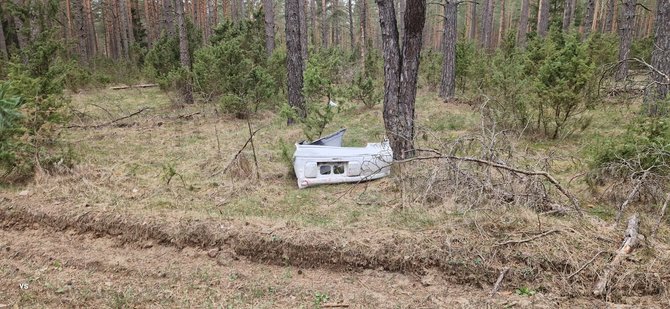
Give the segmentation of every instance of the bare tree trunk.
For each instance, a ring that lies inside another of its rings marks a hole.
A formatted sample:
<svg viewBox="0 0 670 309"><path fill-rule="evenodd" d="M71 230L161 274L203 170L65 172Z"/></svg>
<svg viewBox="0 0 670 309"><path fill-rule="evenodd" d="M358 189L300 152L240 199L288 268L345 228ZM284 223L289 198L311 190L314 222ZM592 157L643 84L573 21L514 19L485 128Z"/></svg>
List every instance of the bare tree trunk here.
<svg viewBox="0 0 670 309"><path fill-rule="evenodd" d="M670 77L670 1L664 1L658 0L657 4L654 41L654 49L652 53L651 65L657 70L652 76L656 83L655 95L653 99L654 101L667 99L670 87L670 80L667 78ZM658 114L658 104L652 104L653 108L649 111L653 115Z"/></svg>
<svg viewBox="0 0 670 309"><path fill-rule="evenodd" d="M493 15L494 7L493 0L483 0L485 4L482 13L481 31L480 42L481 46L487 50L491 50L493 45Z"/></svg>
<svg viewBox="0 0 670 309"><path fill-rule="evenodd" d="M121 41L123 48L123 54L125 59L129 59L129 54L130 44L128 32L129 28L128 18L127 5L126 0L118 0L118 5L119 3L118 9L121 32Z"/></svg>
<svg viewBox="0 0 670 309"><path fill-rule="evenodd" d="M174 16L173 12L175 12L174 5L174 0L163 0L162 17L161 15L162 23L162 28L166 35L170 36L174 36L175 32L174 21Z"/></svg>
<svg viewBox="0 0 670 309"><path fill-rule="evenodd" d="M328 38L327 7L326 0L322 0L321 13L321 21L322 43L322 48L328 48Z"/></svg>
<svg viewBox="0 0 670 309"><path fill-rule="evenodd" d="M352 52L355 51L355 37L354 32L353 17L353 13L352 0L348 0L348 26L350 41L350 47Z"/></svg>
<svg viewBox="0 0 670 309"><path fill-rule="evenodd" d="M186 71L186 75L190 76L191 65L188 36L185 21L183 0L173 0L176 6L175 6L177 18L177 24L179 35L180 62L182 67ZM192 104L194 101L192 91L192 85L189 77L186 78L186 79L181 86L181 93L185 104Z"/></svg>
<svg viewBox="0 0 670 309"><path fill-rule="evenodd" d="M399 30L398 28L400 40L401 38L401 41L405 34L405 28L404 19L406 8L406 0L398 0L398 5L399 11L397 15L396 16L399 28Z"/></svg>
<svg viewBox="0 0 670 309"><path fill-rule="evenodd" d="M299 0L299 12L300 30L301 52L302 57L303 73L305 70L307 65L308 55L308 38L306 16L306 11L305 6L306 0Z"/></svg>
<svg viewBox="0 0 670 309"><path fill-rule="evenodd" d="M312 38L311 39L312 45L316 47L317 46L319 41L318 39L318 35L317 14L317 4L316 0L311 0L310 9L311 20L310 21Z"/></svg>
<svg viewBox="0 0 670 309"><path fill-rule="evenodd" d="M501 46L502 43L505 35L506 30L506 26L505 21L506 10L505 6L506 2L505 0L500 0L501 5L500 14L500 19L499 24L497 46Z"/></svg>
<svg viewBox="0 0 670 309"><path fill-rule="evenodd" d="M265 28L265 43L266 51L269 57L271 56L274 50L275 44L275 32L274 11L273 0L263 0L263 5Z"/></svg>
<svg viewBox="0 0 670 309"><path fill-rule="evenodd" d="M626 79L628 74L628 61L625 61L630 57L630 53L633 37L633 29L635 21L636 0L623 0L622 3L620 27L620 32L619 59L620 62L615 78L618 82Z"/></svg>
<svg viewBox="0 0 670 309"><path fill-rule="evenodd" d="M2 59L7 60L9 59L9 55L7 50L6 41L6 40L2 23L0 19L0 56L2 56ZM0 18L3 17L0 14Z"/></svg>
<svg viewBox="0 0 670 309"><path fill-rule="evenodd" d="M404 16L405 28L406 33L403 39L402 54L400 47L395 11L393 0L377 0L379 11L383 50L384 64L384 119L386 130L395 159L403 159L413 156L414 120L416 88L422 41L422 34L425 22L426 0L408 0Z"/></svg>
<svg viewBox="0 0 670 309"><path fill-rule="evenodd" d="M455 96L456 51L457 33L457 8L458 2L455 0L446 0L444 7L443 60L440 89L439 93L440 97L446 100Z"/></svg>
<svg viewBox="0 0 670 309"><path fill-rule="evenodd" d="M583 38L587 39L592 29L594 16L595 8L596 5L595 0L588 0L586 8L586 11L585 16L583 22Z"/></svg>
<svg viewBox="0 0 670 309"><path fill-rule="evenodd" d="M23 23L23 21L20 16L16 15L14 15L13 19L14 21L17 38L19 47L20 50L24 50L28 48L28 40L25 35L25 29ZM23 6L23 1L21 0L12 0L15 6ZM27 58L24 57L23 61L27 64Z"/></svg>
<svg viewBox="0 0 670 309"><path fill-rule="evenodd" d="M613 18L614 20L615 1L617 0L605 0L607 1L606 16L605 23L604 23L602 31L605 32L610 32L612 28Z"/></svg>
<svg viewBox="0 0 670 309"><path fill-rule="evenodd" d="M286 0L285 9L286 31L287 58L288 86L288 103L298 114L298 116L302 118L306 117L306 110L304 98L302 93L303 83L303 60L302 58L300 13L300 0ZM291 124L296 120L292 119L288 119L288 124Z"/></svg>
<svg viewBox="0 0 670 309"><path fill-rule="evenodd" d="M549 8L550 4L549 0L539 0L538 15L537 30L537 34L541 37L545 37L548 31L549 25Z"/></svg>
<svg viewBox="0 0 670 309"><path fill-rule="evenodd" d="M365 66L365 60L367 56L368 39L367 28L367 20L368 22L367 13L367 0L361 0L360 14L360 18L361 48L361 57L363 65Z"/></svg>
<svg viewBox="0 0 670 309"><path fill-rule="evenodd" d="M519 20L519 24L517 32L517 44L523 49L526 45L528 27L529 11L529 0L522 0L521 9Z"/></svg>
<svg viewBox="0 0 670 309"><path fill-rule="evenodd" d="M78 50L79 58L82 62L86 63L90 60L87 48L88 41L87 34L86 24L85 19L86 13L84 9L83 1L74 1L74 16L75 32L78 38L77 45Z"/></svg>
<svg viewBox="0 0 670 309"><path fill-rule="evenodd" d="M563 31L568 31L572 23L573 16L574 12L575 0L565 0L564 3L564 11L563 16L562 27Z"/></svg>
<svg viewBox="0 0 670 309"><path fill-rule="evenodd" d="M470 26L468 34L468 38L473 41L476 39L477 27L477 2L470 2L470 9L471 7L470 16Z"/></svg>

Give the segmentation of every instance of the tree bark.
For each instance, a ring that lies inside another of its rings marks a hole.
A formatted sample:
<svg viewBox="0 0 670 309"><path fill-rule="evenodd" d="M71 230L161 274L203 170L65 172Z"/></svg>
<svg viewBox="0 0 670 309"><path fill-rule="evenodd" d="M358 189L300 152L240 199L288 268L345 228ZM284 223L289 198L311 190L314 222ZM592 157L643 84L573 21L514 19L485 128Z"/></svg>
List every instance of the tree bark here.
<svg viewBox="0 0 670 309"><path fill-rule="evenodd" d="M302 118L306 117L306 110L304 98L302 93L303 83L303 65L301 41L301 29L299 12L300 0L286 0L285 9L287 57L288 99L289 105L297 112L298 116ZM288 125L294 123L294 119L288 118Z"/></svg>
<svg viewBox="0 0 670 309"><path fill-rule="evenodd" d="M585 16L583 22L583 37L584 39L588 38L589 34L590 34L593 23L595 8L596 5L595 0L588 0L586 8Z"/></svg>
<svg viewBox="0 0 670 309"><path fill-rule="evenodd" d="M328 30L327 15L327 11L326 0L322 0L321 13L321 21L322 43L322 47L324 48L328 48Z"/></svg>
<svg viewBox="0 0 670 309"><path fill-rule="evenodd" d="M404 159L413 156L414 120L416 88L422 41L422 34L425 22L426 12L426 0L408 0L404 16L405 32L401 52L394 5L393 0L377 0L379 11L384 63L384 121L387 133L393 153L394 159Z"/></svg>
<svg viewBox="0 0 670 309"><path fill-rule="evenodd" d="M275 46L275 32L274 11L273 0L263 0L263 7L265 27L265 43L266 51L269 57L271 56L274 50Z"/></svg>
<svg viewBox="0 0 670 309"><path fill-rule="evenodd" d="M446 0L444 7L443 60L440 89L439 93L440 97L446 100L455 96L456 51L457 35L457 8L458 2L455 0Z"/></svg>
<svg viewBox="0 0 670 309"><path fill-rule="evenodd" d="M537 30L537 34L541 37L545 37L548 31L549 27L549 14L550 4L549 0L539 0L538 15Z"/></svg>
<svg viewBox="0 0 670 309"><path fill-rule="evenodd" d="M81 62L88 63L89 59L88 48L87 50L88 42L86 25L85 18L86 14L83 3L82 1L74 1L73 6L74 10L74 16L75 32L78 39L77 51Z"/></svg>
<svg viewBox="0 0 670 309"><path fill-rule="evenodd" d="M6 40L3 27L1 20L2 15L0 13L0 57L1 55L3 60L7 60L9 59L9 55L7 50L6 41Z"/></svg>
<svg viewBox="0 0 670 309"><path fill-rule="evenodd" d="M503 41L506 29L505 19L506 11L506 6L505 8L506 1L504 0L500 0L501 5L500 14L499 26L498 33L498 38L497 43L500 47Z"/></svg>
<svg viewBox="0 0 670 309"><path fill-rule="evenodd" d="M303 68L303 73L305 70L307 65L308 55L308 43L307 22L306 14L307 12L305 6L306 0L298 0L299 8L300 33L301 49L302 60Z"/></svg>
<svg viewBox="0 0 670 309"><path fill-rule="evenodd" d="M123 54L125 59L129 59L130 42L129 35L128 10L126 0L118 0L118 11L119 15L118 16L120 24L121 34L121 41L123 48Z"/></svg>
<svg viewBox="0 0 670 309"><path fill-rule="evenodd" d="M21 50L25 50L28 46L28 40L25 35L25 29L23 23L23 21L21 17L17 15L13 17L19 48ZM15 6L23 6L23 0L12 0ZM24 57L23 61L27 64L27 58Z"/></svg>
<svg viewBox="0 0 670 309"><path fill-rule="evenodd" d="M311 23L311 25L312 45L316 47L318 44L318 36L317 15L317 4L316 0L312 0L310 7Z"/></svg>
<svg viewBox="0 0 670 309"><path fill-rule="evenodd" d="M161 15L162 23L162 29L165 33L165 35L174 36L175 32L174 23L174 14L173 16L174 8L174 0L163 0L162 17Z"/></svg>
<svg viewBox="0 0 670 309"><path fill-rule="evenodd" d="M519 20L519 24L517 32L517 43L521 48L525 48L526 44L528 27L529 11L529 0L522 0L521 9Z"/></svg>
<svg viewBox="0 0 670 309"><path fill-rule="evenodd" d="M365 71L365 65L366 61L365 60L367 56L368 39L367 28L367 0L361 0L360 13L360 22L361 44L361 57L364 69Z"/></svg>
<svg viewBox="0 0 670 309"><path fill-rule="evenodd" d="M487 49L487 50L491 50L493 46L493 17L494 5L493 0L483 0L485 4L482 13L481 31L480 42L481 46Z"/></svg>
<svg viewBox="0 0 670 309"><path fill-rule="evenodd" d="M355 39L354 30L353 17L353 13L352 0L348 0L348 26L350 41L350 47L352 52L355 51Z"/></svg>
<svg viewBox="0 0 670 309"><path fill-rule="evenodd" d="M574 12L575 0L565 0L564 3L564 10L563 14L562 27L563 31L568 31L572 23Z"/></svg>
<svg viewBox="0 0 670 309"><path fill-rule="evenodd" d="M186 79L181 86L181 93L185 104L192 104L194 101L192 91L192 85L190 79L191 61L189 47L189 43L184 14L184 3L180 0L174 0L177 18L177 24L179 36L180 64L185 71L187 76Z"/></svg>
<svg viewBox="0 0 670 309"><path fill-rule="evenodd" d="M605 32L611 32L614 15L615 1L617 0L605 0L607 1L606 6L607 4L606 12L606 16L602 31Z"/></svg>
<svg viewBox="0 0 670 309"><path fill-rule="evenodd" d="M652 77L656 85L654 101L667 99L669 93L670 75L670 1L658 1L657 2L654 41L654 49L652 53L651 65L658 71L653 73ZM653 104L654 107L651 111L652 114L657 114L657 104Z"/></svg>
<svg viewBox="0 0 670 309"><path fill-rule="evenodd" d="M630 58L630 50L632 45L636 6L636 0L623 0L622 2L620 26L620 30L619 59L620 63L615 76L616 81L622 81L626 79L628 74L628 61L625 61Z"/></svg>
<svg viewBox="0 0 670 309"><path fill-rule="evenodd" d="M469 7L471 8L470 15L470 26L468 34L468 38L473 41L476 39L477 27L477 2L472 2L468 3L472 6Z"/></svg>

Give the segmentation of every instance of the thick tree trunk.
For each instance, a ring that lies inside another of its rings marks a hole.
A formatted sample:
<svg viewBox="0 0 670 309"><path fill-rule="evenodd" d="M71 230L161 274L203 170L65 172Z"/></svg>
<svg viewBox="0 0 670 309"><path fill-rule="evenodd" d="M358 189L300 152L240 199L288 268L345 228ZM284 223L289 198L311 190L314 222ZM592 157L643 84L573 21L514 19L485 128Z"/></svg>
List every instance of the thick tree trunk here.
<svg viewBox="0 0 670 309"><path fill-rule="evenodd" d="M174 16L173 12L175 12L174 5L174 0L163 0L162 17L161 15L162 23L162 29L166 35L170 36L174 36L175 32L174 21Z"/></svg>
<svg viewBox="0 0 670 309"><path fill-rule="evenodd" d="M591 29L593 25L594 14L596 6L595 0L587 0L586 10L583 22L583 37L584 39L588 38L589 35L591 31Z"/></svg>
<svg viewBox="0 0 670 309"><path fill-rule="evenodd" d="M271 56L274 50L275 44L275 32L274 11L273 0L263 0L263 5L265 28L265 43L266 51L269 57Z"/></svg>
<svg viewBox="0 0 670 309"><path fill-rule="evenodd" d="M400 41L404 37L405 33L405 28L404 19L406 8L406 0L397 0L398 2L398 6L399 12L397 12L396 18L397 20L399 29L398 29Z"/></svg>
<svg viewBox="0 0 670 309"><path fill-rule="evenodd" d="M285 10L286 30L287 59L288 85L288 103L298 114L298 116L302 118L306 117L306 110L304 98L302 93L303 83L303 65L301 41L300 8L300 0L286 0ZM288 124L292 124L295 119L288 119Z"/></svg>
<svg viewBox="0 0 670 309"><path fill-rule="evenodd" d="M628 60L630 57L630 53L633 37L633 33L635 22L636 0L623 0L621 12L620 29L619 61L620 61L618 69L614 78L618 81L626 80L628 73Z"/></svg>
<svg viewBox="0 0 670 309"><path fill-rule="evenodd" d="M307 22L306 13L307 13L305 5L306 1L304 0L299 0L299 10L300 32L301 50L303 69L303 73L305 70L307 65L308 55L308 43Z"/></svg>
<svg viewBox="0 0 670 309"><path fill-rule="evenodd" d="M442 99L448 99L454 97L455 93L456 52L457 34L457 8L458 2L455 0L446 0L444 8L443 58L443 62L441 76L441 81L439 94Z"/></svg>
<svg viewBox="0 0 670 309"><path fill-rule="evenodd" d="M656 84L655 95L652 101L663 100L668 97L670 86L670 13L670 1L659 1L657 3L654 40L654 49L652 53L651 65L658 71L652 75L653 79ZM653 108L650 110L651 114L658 114L657 104L652 104Z"/></svg>
<svg viewBox="0 0 670 309"><path fill-rule="evenodd" d="M384 119L386 130L395 159L403 159L413 156L414 142L414 106L416 95L416 87L422 40L422 35L425 22L426 0L408 0L404 16L405 32L401 53L394 5L392 0L376 0L379 10L384 62Z"/></svg>
<svg viewBox="0 0 670 309"><path fill-rule="evenodd" d="M522 0L519 22L517 33L517 43L519 47L524 48L526 45L528 27L529 11L529 0Z"/></svg>
<svg viewBox="0 0 670 309"><path fill-rule="evenodd" d="M549 27L549 18L550 0L539 0L538 14L537 29L537 34L541 37L545 37L548 31Z"/></svg>
<svg viewBox="0 0 670 309"><path fill-rule="evenodd" d="M353 15L353 11L352 0L348 0L348 26L350 42L350 48L352 52L355 51L355 37L354 32Z"/></svg>
<svg viewBox="0 0 670 309"><path fill-rule="evenodd" d="M494 4L493 0L483 0L485 4L482 13L481 31L480 42L481 46L487 49L487 50L491 50L493 46L493 20Z"/></svg>
<svg viewBox="0 0 670 309"><path fill-rule="evenodd" d="M75 29L75 33L77 37L77 50L79 58L82 62L86 63L90 60L87 47L88 45L88 40L87 36L88 32L86 28L86 24L85 19L86 14L83 3L82 1L74 1L73 4L74 19Z"/></svg>
<svg viewBox="0 0 670 309"><path fill-rule="evenodd" d="M605 22L604 22L602 31L605 32L611 32L613 20L614 20L615 2L617 0L606 0L607 2Z"/></svg>
<svg viewBox="0 0 670 309"><path fill-rule="evenodd" d="M326 0L322 0L321 5L322 3L321 10L321 21L322 43L322 47L324 48L328 48L328 32L327 11L327 5Z"/></svg>
<svg viewBox="0 0 670 309"><path fill-rule="evenodd" d="M189 43L184 14L184 3L180 0L174 0L177 18L177 24L179 35L180 62L182 67L186 72L186 76L190 76L191 62L189 47ZM185 81L182 81L181 89L182 98L185 104L192 104L194 101L192 91L192 85L189 77L187 77Z"/></svg>
<svg viewBox="0 0 670 309"><path fill-rule="evenodd" d="M120 22L121 36L121 41L123 48L123 54L126 59L129 59L130 42L128 32L129 34L128 11L126 0L118 0L118 11L119 13L118 18Z"/></svg>

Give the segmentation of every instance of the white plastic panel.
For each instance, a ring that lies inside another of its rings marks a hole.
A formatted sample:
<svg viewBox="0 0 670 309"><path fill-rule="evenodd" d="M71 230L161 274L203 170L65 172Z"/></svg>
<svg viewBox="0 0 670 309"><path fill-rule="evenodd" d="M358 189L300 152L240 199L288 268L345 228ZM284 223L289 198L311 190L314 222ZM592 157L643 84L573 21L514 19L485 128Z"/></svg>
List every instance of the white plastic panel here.
<svg viewBox="0 0 670 309"><path fill-rule="evenodd" d="M361 173L361 166L360 162L354 161L349 161L347 165L348 169L347 170L347 176L359 176Z"/></svg>
<svg viewBox="0 0 670 309"><path fill-rule="evenodd" d="M317 165L316 162L307 162L305 165L304 174L305 178L316 178L318 173Z"/></svg>

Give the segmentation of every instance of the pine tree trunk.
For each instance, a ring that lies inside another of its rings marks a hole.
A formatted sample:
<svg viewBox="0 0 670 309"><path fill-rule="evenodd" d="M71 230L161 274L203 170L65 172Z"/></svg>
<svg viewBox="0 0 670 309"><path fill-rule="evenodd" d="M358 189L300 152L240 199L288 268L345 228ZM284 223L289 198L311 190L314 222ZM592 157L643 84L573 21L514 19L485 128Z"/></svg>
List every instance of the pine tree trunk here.
<svg viewBox="0 0 670 309"><path fill-rule="evenodd" d="M186 72L186 76L190 76L191 64L189 46L188 36L185 22L184 5L182 0L172 0L175 1L175 6L177 18L177 24L179 35L180 62L182 67ZM182 97L185 104L190 104L194 103L192 91L192 85L189 77L187 77L185 81L182 81L181 90Z"/></svg>
<svg viewBox="0 0 670 309"><path fill-rule="evenodd" d="M74 1L73 6L75 30L76 35L78 39L77 42L78 43L77 48L79 58L83 63L88 63L89 59L88 49L87 48L88 42L86 25L85 18L86 14L83 3L82 1Z"/></svg>
<svg viewBox="0 0 670 309"><path fill-rule="evenodd" d="M14 22L18 43L20 50L24 50L28 48L28 40L25 35L25 30L24 26L23 21L20 16L14 15L13 20L14 18ZM23 6L23 0L12 0L15 6ZM27 58L24 57L23 61L27 64Z"/></svg>
<svg viewBox="0 0 670 309"><path fill-rule="evenodd" d="M657 3L654 40L654 49L652 53L651 65L657 70L665 75L659 74L656 71L652 76L656 83L654 101L668 99L670 80L667 78L670 77L670 1L663 1L659 0ZM658 114L657 104L652 104L653 108L649 110L651 114ZM663 112L668 113L667 110Z"/></svg>
<svg viewBox="0 0 670 309"><path fill-rule="evenodd" d="M622 81L626 79L628 74L628 60L630 57L630 53L633 37L633 33L635 22L636 0L623 0L621 11L620 29L619 31L620 35L619 56L619 66L615 78L618 81Z"/></svg>
<svg viewBox="0 0 670 309"><path fill-rule="evenodd" d="M572 23L573 16L575 3L575 0L565 0L564 3L564 10L563 14L562 27L563 31L568 31Z"/></svg>
<svg viewBox="0 0 670 309"><path fill-rule="evenodd" d="M529 13L529 0L522 0L521 9L519 20L519 24L517 32L517 41L520 48L525 48L526 44L528 27Z"/></svg>
<svg viewBox="0 0 670 309"><path fill-rule="evenodd" d="M317 4L316 0L312 0L310 6L311 22L310 20L311 30L311 35L312 35L311 39L312 45L316 47L317 46L319 41L318 39L318 35L317 14Z"/></svg>
<svg viewBox="0 0 670 309"><path fill-rule="evenodd" d="M118 17L120 28L121 33L120 34L121 38L121 42L123 50L123 55L125 59L129 59L129 43L128 28L129 26L127 16L128 16L127 9L126 0L117 0L118 8Z"/></svg>
<svg viewBox="0 0 670 309"><path fill-rule="evenodd" d="M367 56L368 40L367 25L368 17L367 19L368 13L367 4L367 0L361 0L360 12L360 16L359 20L360 24L361 44L361 58L365 72L365 65Z"/></svg>
<svg viewBox="0 0 670 309"><path fill-rule="evenodd" d="M265 27L265 43L266 51L269 57L271 56L274 50L275 46L275 32L274 11L273 0L263 0L263 7Z"/></svg>
<svg viewBox="0 0 670 309"><path fill-rule="evenodd" d="M355 51L355 37L354 33L353 16L353 11L352 0L348 0L348 26L350 41L350 47L352 52Z"/></svg>
<svg viewBox="0 0 670 309"><path fill-rule="evenodd" d="M502 43L505 35L506 29L505 19L506 11L506 6L505 8L506 1L504 0L500 0L501 6L500 13L500 17L498 33L498 38L497 42L498 42L497 46L501 46Z"/></svg>
<svg viewBox="0 0 670 309"><path fill-rule="evenodd" d="M174 14L175 10L174 5L174 0L163 0L162 14L161 15L162 29L167 36L174 36L175 32L174 21Z"/></svg>
<svg viewBox="0 0 670 309"><path fill-rule="evenodd" d="M6 41L6 40L3 27L1 20L2 15L0 13L0 57L1 55L3 60L7 60L9 59L9 55L7 50Z"/></svg>
<svg viewBox="0 0 670 309"><path fill-rule="evenodd" d="M300 33L301 46L301 50L303 69L303 73L306 68L308 57L308 47L307 20L306 15L307 11L305 6L306 0L298 0L299 8Z"/></svg>
<svg viewBox="0 0 670 309"><path fill-rule="evenodd" d="M384 121L386 130L395 159L404 159L413 156L414 142L414 117L417 81L423 30L426 16L426 0L408 0L404 16L405 32L401 52L394 5L393 0L376 0L379 11L384 63Z"/></svg>
<svg viewBox="0 0 670 309"><path fill-rule="evenodd" d="M306 117L306 110L304 98L302 93L303 83L303 65L301 41L300 6L300 0L286 0L285 7L287 57L288 91L288 101L290 106L297 112L299 117L303 118ZM294 119L288 119L288 124L293 124Z"/></svg>
<svg viewBox="0 0 670 309"><path fill-rule="evenodd" d="M446 100L454 97L455 93L456 52L457 32L457 8L458 2L455 0L446 0L444 8L443 46L443 63L442 67L440 89L439 93L440 97Z"/></svg>
<svg viewBox="0 0 670 309"><path fill-rule="evenodd" d="M585 39L588 38L589 34L590 34L593 23L595 7L596 5L595 0L588 0L586 8L586 11L585 16L583 22L583 36Z"/></svg>
<svg viewBox="0 0 670 309"><path fill-rule="evenodd" d="M602 30L604 33L611 32L614 17L615 3L616 0L605 0L607 1L606 16L605 23L603 24L603 28Z"/></svg>
<svg viewBox="0 0 670 309"><path fill-rule="evenodd" d="M541 37L545 37L548 31L549 25L549 14L550 4L549 0L539 0L538 15L537 30L537 34Z"/></svg>
<svg viewBox="0 0 670 309"><path fill-rule="evenodd" d="M396 0L398 1L398 5L399 11L396 16L397 16L397 20L399 29L398 29L400 41L404 37L405 33L405 28L404 19L406 8L406 0Z"/></svg>
<svg viewBox="0 0 670 309"><path fill-rule="evenodd" d="M480 41L481 46L487 50L491 50L493 46L493 17L494 5L493 0L484 0L484 7L482 11L482 21Z"/></svg>
<svg viewBox="0 0 670 309"><path fill-rule="evenodd" d="M468 38L471 40L476 40L477 28L477 2L470 2L470 9L471 7L470 16L470 26L468 34Z"/></svg>
<svg viewBox="0 0 670 309"><path fill-rule="evenodd" d="M328 48L328 33L327 12L327 5L326 0L322 0L321 3L322 4L321 9L321 22L322 48Z"/></svg>
<svg viewBox="0 0 670 309"><path fill-rule="evenodd" d="M133 7L136 11L137 10L137 6L135 5L134 7L133 2L138 0L130 0L126 3L127 13L128 13L126 17L128 20L128 27L129 45L131 45L135 43L134 29L135 25L133 23Z"/></svg>

